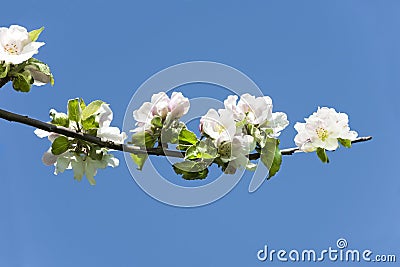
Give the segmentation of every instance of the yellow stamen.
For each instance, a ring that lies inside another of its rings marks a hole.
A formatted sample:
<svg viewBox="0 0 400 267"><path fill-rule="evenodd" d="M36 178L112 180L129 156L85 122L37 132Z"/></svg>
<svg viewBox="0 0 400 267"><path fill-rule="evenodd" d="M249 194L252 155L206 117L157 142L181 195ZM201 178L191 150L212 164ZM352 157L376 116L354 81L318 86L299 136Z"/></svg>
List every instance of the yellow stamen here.
<svg viewBox="0 0 400 267"><path fill-rule="evenodd" d="M316 129L316 132L320 140L321 139L323 141L325 141L328 137L328 131L325 129L321 127L320 127Z"/></svg>
<svg viewBox="0 0 400 267"><path fill-rule="evenodd" d="M15 55L19 54L19 50L16 44L14 43L10 43L12 44L6 44L4 47L4 51L8 53L10 55Z"/></svg>

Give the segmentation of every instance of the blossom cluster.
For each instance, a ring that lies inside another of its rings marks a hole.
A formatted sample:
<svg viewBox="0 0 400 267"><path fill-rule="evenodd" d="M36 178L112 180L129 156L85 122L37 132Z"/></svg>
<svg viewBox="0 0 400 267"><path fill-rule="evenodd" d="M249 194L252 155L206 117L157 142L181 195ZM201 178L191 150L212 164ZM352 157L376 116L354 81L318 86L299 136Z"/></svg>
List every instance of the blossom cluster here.
<svg viewBox="0 0 400 267"><path fill-rule="evenodd" d="M132 130L133 134L131 144L144 148L153 148L158 142L158 147L165 147L168 143L176 144L176 148L185 154L185 161L173 164L174 170L186 179L202 179L206 177L208 172L208 166L212 163L219 165L225 173L232 174L238 169L256 170L256 163L248 158L254 151L269 171L268 178L272 177L279 171L281 163L281 153L279 147L279 135L289 124L286 113L273 111L272 99L268 96L255 97L249 94L238 95L230 95L224 101L224 108L217 110L211 108L200 120L200 138L193 132L188 130L180 118L188 112L190 104L188 99L178 92L173 92L170 99L164 91L153 95L150 102L146 102L137 110L133 111L133 117L136 121L136 128ZM299 132L294 139L299 151L308 152L316 152L323 162L329 162L325 150L336 150L341 143L344 147L350 147L352 142L356 139L357 133L349 128L347 114L337 112L332 108L323 107L307 118L305 123L296 123L294 127ZM141 170L147 155L137 155L131 154L132 158Z"/></svg>
<svg viewBox="0 0 400 267"><path fill-rule="evenodd" d="M17 91L25 92L29 92L32 84L38 86L39 86L49 83L53 85L54 83L54 79L48 66L44 63L32 57L38 53L38 49L44 45L44 42L37 42L38 37L44 28L42 28L28 32L26 28L18 25L12 25L8 28L4 27L0 27L0 80L2 79L7 82L12 81L13 88Z"/></svg>
<svg viewBox="0 0 400 267"><path fill-rule="evenodd" d="M200 125L201 133L213 140L214 144L217 148L219 157L224 164L229 162L224 171L228 173L233 173L239 168L253 169L256 165L248 160L248 155L257 147L262 151L266 144L267 138L276 138L285 127L289 124L286 114L281 112L272 113L273 106L271 98L267 96L257 97L247 94L243 94L237 102L238 97L233 95L228 97L224 102L225 108L217 111L213 109L209 110L206 115L201 118Z"/></svg>
<svg viewBox="0 0 400 267"><path fill-rule="evenodd" d="M107 166L116 167L119 165L119 160L112 155L108 153L108 150L99 146L84 141L37 129L34 134L41 138L47 137L51 143L51 147L44 154L42 160L44 164L49 166L54 165L55 169L54 174L62 173L67 169L73 169L74 174L74 178L80 181L85 174L91 185L95 184L94 176L96 175L98 169L106 168ZM121 133L119 128L110 126L113 117L113 113L108 104L99 100L91 102L87 107L82 99L73 99L68 102L68 112L67 114L51 109L50 112L51 123L59 127L82 133L99 137L103 141L109 141L122 145L127 137L124 132Z"/></svg>
<svg viewBox="0 0 400 267"><path fill-rule="evenodd" d="M339 147L339 143L346 147L351 147L351 141L354 141L357 137L357 132L350 130L349 124L348 115L344 113L338 113L334 108L321 107L309 117L305 119L305 123L297 122L294 127L298 133L295 137L294 141L301 151L308 152L316 151L321 160L328 163L328 159L324 150L333 151Z"/></svg>
<svg viewBox="0 0 400 267"><path fill-rule="evenodd" d="M268 175L273 176L279 169L280 162L280 153L273 153L272 159L267 152L279 151L277 138L282 130L289 124L286 114L281 112L272 112L273 107L271 98L267 96L257 97L247 94L243 94L238 101L238 96L231 95L224 102L225 108L220 110L210 109L200 120L199 126L201 137L199 138L194 133L187 129L185 124L178 120L189 111L190 101L179 92L173 92L170 99L165 92L152 95L151 102L146 102L137 110L133 111L133 116L136 121L136 128L132 130L134 134L131 143L140 147L154 147L157 142L160 148L165 143L177 144L177 148L185 153L185 161L174 164L174 169L185 178L194 176L187 173L196 172L200 177L210 163L217 163L225 173L235 173L237 169L244 169L255 170L256 164L249 160L248 155L255 150L261 153L261 159L268 169L276 169ZM131 155L140 170L147 156L140 155Z"/></svg>

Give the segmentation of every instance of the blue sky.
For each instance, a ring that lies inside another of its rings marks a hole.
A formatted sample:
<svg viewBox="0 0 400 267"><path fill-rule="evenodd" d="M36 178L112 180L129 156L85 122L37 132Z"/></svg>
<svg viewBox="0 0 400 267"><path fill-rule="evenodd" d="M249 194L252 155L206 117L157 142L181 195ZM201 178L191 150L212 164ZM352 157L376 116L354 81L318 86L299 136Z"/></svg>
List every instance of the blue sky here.
<svg viewBox="0 0 400 267"><path fill-rule="evenodd" d="M8 85L0 90L0 108L46 120L50 108L64 111L68 99L81 96L87 101L101 99L109 103L114 112L114 125L122 126L125 109L136 89L153 74L171 65L194 60L210 60L233 66L248 75L274 102L274 109L287 112L291 124L281 135L281 147L292 147L295 134L293 125L316 110L318 106L330 106L349 114L351 127L363 135L374 135L373 141L329 154L332 163L323 166L313 154L300 154L285 158L280 173L251 195L247 190L251 175L246 175L232 192L222 199L208 206L190 209L172 207L156 201L144 193L132 179L120 153L115 154L122 160L119 168L99 171L96 186L92 188L87 181L75 182L69 172L54 177L52 168L42 165L41 156L50 143L36 138L31 127L0 121L0 266L224 266L282 266L278 263L260 263L255 253L266 244L275 249L323 249L334 245L338 238L345 237L351 248L370 249L377 253L397 254L400 259L400 183L398 172L399 130L400 48L400 3L396 1L310 1L257 1L252 2L224 1L97 1L21 1L17 5L10 1L2 3L1 26L19 24L31 29L46 27L39 40L47 42L36 57L51 65L56 81L55 87L33 88L30 94L17 93ZM196 85L185 89L206 96L215 94L215 87Z"/></svg>

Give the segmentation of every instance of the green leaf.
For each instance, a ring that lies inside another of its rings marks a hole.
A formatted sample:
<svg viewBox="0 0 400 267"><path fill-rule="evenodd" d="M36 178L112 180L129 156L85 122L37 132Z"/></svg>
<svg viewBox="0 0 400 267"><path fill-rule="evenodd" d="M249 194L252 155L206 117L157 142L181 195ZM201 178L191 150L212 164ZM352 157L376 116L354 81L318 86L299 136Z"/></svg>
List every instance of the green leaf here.
<svg viewBox="0 0 400 267"><path fill-rule="evenodd" d="M94 160L102 160L104 155L103 151L101 151L100 147L96 146L91 146L89 152L89 156Z"/></svg>
<svg viewBox="0 0 400 267"><path fill-rule="evenodd" d="M147 154L130 154L131 157L134 162L138 167L137 169L140 170L142 170L143 167L146 160L147 160L148 156Z"/></svg>
<svg viewBox="0 0 400 267"><path fill-rule="evenodd" d="M64 113L50 113L50 115L52 119L51 123L55 125L60 126L67 127L68 129L69 123L68 115Z"/></svg>
<svg viewBox="0 0 400 267"><path fill-rule="evenodd" d="M209 171L208 170L208 164L207 164L203 162L187 161L182 161L184 162L179 162L174 164L173 167L174 170L178 175L182 175L182 179L183 178L187 180L194 180L205 179L207 176Z"/></svg>
<svg viewBox="0 0 400 267"><path fill-rule="evenodd" d="M351 140L347 139L344 139L338 138L338 140L342 146L347 148L351 148L352 145Z"/></svg>
<svg viewBox="0 0 400 267"><path fill-rule="evenodd" d="M261 151L261 160L266 167L268 168L269 172L267 180L268 179L269 179L275 175L280 169L280 168L282 161L282 156L279 147L279 140L277 139L272 138L268 138L264 146Z"/></svg>
<svg viewBox="0 0 400 267"><path fill-rule="evenodd" d="M247 130L249 134L249 135L253 136L258 145L262 148L264 147L267 141L267 133L264 131L262 131L253 125L252 124L248 124L250 125L247 125Z"/></svg>
<svg viewBox="0 0 400 267"><path fill-rule="evenodd" d="M189 150L187 149L189 148L193 145L188 144L190 145L186 145L180 144L181 145L177 145L176 148L178 150L185 151Z"/></svg>
<svg viewBox="0 0 400 267"><path fill-rule="evenodd" d="M156 142L157 138L149 133L147 132L139 132L132 135L132 144L136 145L136 146L148 148L152 148ZM146 160L147 160L148 156L147 154L130 154L131 157L134 162L138 167L138 170L142 170L143 167Z"/></svg>
<svg viewBox="0 0 400 267"><path fill-rule="evenodd" d="M217 158L218 150L210 139L206 139L199 142L195 145L193 145L187 149L185 158L188 159L213 159Z"/></svg>
<svg viewBox="0 0 400 267"><path fill-rule="evenodd" d="M83 99L81 98L79 98L80 105L82 112L83 114L83 112L86 107L86 105Z"/></svg>
<svg viewBox="0 0 400 267"><path fill-rule="evenodd" d="M156 116L151 120L151 124L157 128L161 128L163 127L162 118L158 116Z"/></svg>
<svg viewBox="0 0 400 267"><path fill-rule="evenodd" d="M100 100L96 100L87 105L85 109L83 109L82 114L82 119L85 120L89 117L93 115L98 111L102 104L106 103Z"/></svg>
<svg viewBox="0 0 400 267"><path fill-rule="evenodd" d="M96 117L97 116L93 115L88 118L84 120L82 120L82 125L85 130L96 129L100 128L99 127L99 123L97 122L96 121Z"/></svg>
<svg viewBox="0 0 400 267"><path fill-rule="evenodd" d="M77 97L76 99L72 99L68 101L68 116L69 120L74 121L78 123L81 121L81 109L80 105L79 100Z"/></svg>
<svg viewBox="0 0 400 267"><path fill-rule="evenodd" d="M9 64L3 63L5 64L0 64L0 79L7 77L7 76L10 66Z"/></svg>
<svg viewBox="0 0 400 267"><path fill-rule="evenodd" d="M32 59L29 59L26 66L25 65L25 70L31 71L30 72L33 78L36 82L47 83L45 84L50 83L53 87L54 83L54 78L52 74L48 65L34 58L30 58Z"/></svg>
<svg viewBox="0 0 400 267"><path fill-rule="evenodd" d="M323 148L317 148L316 152L318 157L319 157L320 160L324 163L329 163L329 159L326 153L326 150Z"/></svg>
<svg viewBox="0 0 400 267"><path fill-rule="evenodd" d="M23 71L25 72L15 74L12 80L13 82L13 88L17 91L25 92L29 92L31 87L32 82L33 84L32 77L29 71Z"/></svg>
<svg viewBox="0 0 400 267"><path fill-rule="evenodd" d="M179 144L187 145L188 144L194 145L197 144L198 140L198 139L195 133L185 128L181 130L178 137Z"/></svg>
<svg viewBox="0 0 400 267"><path fill-rule="evenodd" d="M197 150L197 149L196 145L193 145L191 146L186 150L185 159L195 159L200 158L200 156Z"/></svg>
<svg viewBox="0 0 400 267"><path fill-rule="evenodd" d="M132 135L132 141L131 143L137 146L142 147L150 148L153 147L157 139L156 137L151 134L147 132L138 132Z"/></svg>
<svg viewBox="0 0 400 267"><path fill-rule="evenodd" d="M70 142L67 137L63 136L58 136L60 137L56 138L52 144L51 149L52 154L57 155L59 155L67 151L70 145Z"/></svg>
<svg viewBox="0 0 400 267"><path fill-rule="evenodd" d="M169 143L174 144L178 143L179 135L181 128L172 127L168 127L168 128L163 127L161 131L161 138L162 143Z"/></svg>
<svg viewBox="0 0 400 267"><path fill-rule="evenodd" d="M48 75L43 73L40 71L31 67L27 67L26 69L31 73L31 75L35 82L36 82L45 83L43 84L51 83L51 76Z"/></svg>
<svg viewBox="0 0 400 267"><path fill-rule="evenodd" d="M168 127L164 125L162 129L161 130L161 143L165 144L168 143L174 144L178 144L179 140L179 136L180 132L184 129L186 129L186 125L182 122L175 120L173 121L172 121Z"/></svg>
<svg viewBox="0 0 400 267"><path fill-rule="evenodd" d="M29 39L33 42L35 42L38 38L41 33L44 29L44 27L42 27L39 29L33 30L28 33L29 35Z"/></svg>

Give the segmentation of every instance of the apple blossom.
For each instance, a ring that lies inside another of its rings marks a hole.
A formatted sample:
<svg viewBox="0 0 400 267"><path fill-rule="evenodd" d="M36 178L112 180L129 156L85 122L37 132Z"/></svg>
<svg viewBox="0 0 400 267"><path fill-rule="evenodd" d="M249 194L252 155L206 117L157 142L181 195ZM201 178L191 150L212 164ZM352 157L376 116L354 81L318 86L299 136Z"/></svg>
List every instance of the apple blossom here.
<svg viewBox="0 0 400 267"><path fill-rule="evenodd" d="M243 122L258 126L264 131L268 131L270 136L275 137L279 136L281 131L289 124L287 117L285 113L281 112L272 113L272 109L273 107L271 98L267 96L260 97L256 97L246 93L241 96L239 101L237 102L238 97L233 95L229 96L224 102L225 109L230 111L233 114L235 121L240 122L245 121Z"/></svg>
<svg viewBox="0 0 400 267"><path fill-rule="evenodd" d="M49 166L54 165L55 169L54 174L62 173L67 169L73 169L75 179L80 180L85 174L91 185L95 184L94 176L99 168L105 168L108 166L115 167L119 165L119 161L113 155L109 154L107 149L101 148L97 145L76 139L45 131L37 128L34 133L41 138L47 137L52 144L50 149L44 153L42 160L45 165ZM111 141L117 144L123 144L127 135L123 132L121 133L119 128L110 126L113 116L112 111L107 104L99 100L93 102L86 106L82 100L74 99L68 102L68 114L62 113L51 108L50 113L51 123L58 127L87 134L95 135L103 141Z"/></svg>
<svg viewBox="0 0 400 267"><path fill-rule="evenodd" d="M38 53L38 49L46 43L40 42L36 42L30 38L28 31L23 27L16 25L11 25L9 28L3 27L0 28L0 61L4 61L6 63L19 64L30 59L33 55Z"/></svg>
<svg viewBox="0 0 400 267"><path fill-rule="evenodd" d="M167 115L166 119L167 123L180 118L187 113L190 107L190 103L188 99L189 98L184 97L181 92L173 92L170 100L168 106L169 111L170 111Z"/></svg>
<svg viewBox="0 0 400 267"><path fill-rule="evenodd" d="M338 148L340 139L353 141L357 136L357 132L351 131L348 122L348 116L344 113L337 113L334 108L319 107L317 111L313 113L310 117L305 119L306 123L301 123L297 122L294 127L298 133L295 137L294 140L297 146L304 152L311 152L320 148L332 151Z"/></svg>
<svg viewBox="0 0 400 267"><path fill-rule="evenodd" d="M224 171L227 173L235 173L236 169L245 167L246 168L250 168L254 165L248 160L248 154L255 149L256 143L253 137L249 135L237 135L233 137L232 141L227 141L220 144L218 148L218 152L220 156L221 162L229 162L227 169Z"/></svg>
<svg viewBox="0 0 400 267"><path fill-rule="evenodd" d="M233 117L232 113L227 110L221 110L220 109L218 113L215 109L210 109L200 120L200 130L211 138L214 139L217 146L225 141L232 141L233 138L236 132L236 124Z"/></svg>
<svg viewBox="0 0 400 267"><path fill-rule="evenodd" d="M230 162L225 172L234 173L237 168L246 167L249 162L247 155L255 149L256 144L255 140L252 136L243 134L240 127L237 127L233 113L226 109L221 109L218 111L211 109L200 119L200 129L205 135L213 140L215 145L217 148L219 157L223 163Z"/></svg>
<svg viewBox="0 0 400 267"><path fill-rule="evenodd" d="M94 160L87 156L74 153L69 151L64 153L60 155L53 155L49 149L43 156L43 162L48 166L54 165L55 167L54 174L57 175L63 172L68 169L73 169L74 174L74 178L80 181L85 174L91 185L95 185L95 181L94 177L97 173L97 169L102 169L108 166L113 167L117 167L119 164L119 160L112 155L105 152L107 151L103 151L103 153L106 153L101 160Z"/></svg>
<svg viewBox="0 0 400 267"><path fill-rule="evenodd" d="M153 118L157 117L161 118L162 123L168 126L174 121L179 119L189 111L190 105L189 99L185 97L179 92L173 92L170 99L164 91L159 93L155 94L151 97L151 102L144 102L141 107L133 112L133 116L136 121L136 128L131 131L136 132L140 132L148 130L152 127L152 122Z"/></svg>
<svg viewBox="0 0 400 267"><path fill-rule="evenodd" d="M97 112L96 121L98 121L99 127L97 131L97 136L101 138L102 141L111 141L117 144L123 144L127 136L125 132L121 132L119 128L117 127L110 127L111 122L113 118L113 113L108 104L104 103L103 103Z"/></svg>

